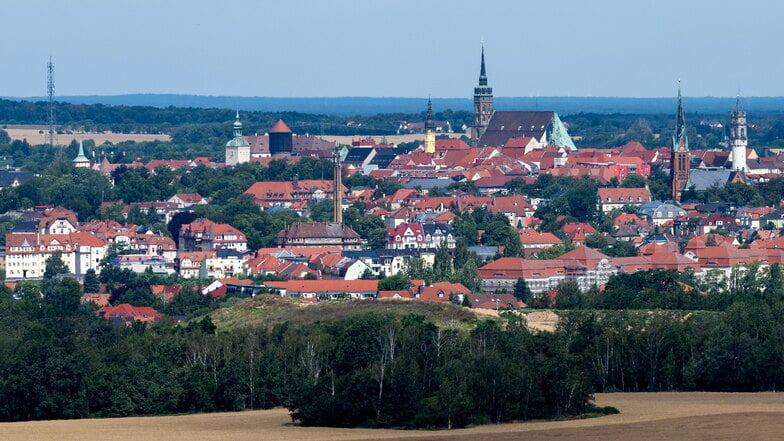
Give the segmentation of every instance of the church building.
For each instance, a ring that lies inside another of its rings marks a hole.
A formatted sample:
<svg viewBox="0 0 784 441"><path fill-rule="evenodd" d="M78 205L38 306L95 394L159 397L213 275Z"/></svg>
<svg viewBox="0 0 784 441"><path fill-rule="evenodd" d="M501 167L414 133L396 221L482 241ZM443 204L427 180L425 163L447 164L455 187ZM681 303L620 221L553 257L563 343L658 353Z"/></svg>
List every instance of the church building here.
<svg viewBox="0 0 784 441"><path fill-rule="evenodd" d="M735 109L731 112L730 129L730 138L729 138L731 150L732 170L739 171L748 171L746 160L747 158L747 147L748 143L747 134L747 130L746 113L741 106L740 97L737 97Z"/></svg>
<svg viewBox="0 0 784 441"><path fill-rule="evenodd" d="M475 147L504 147L511 139L522 138L533 138L541 145L556 145L573 151L577 149L566 128L555 111L498 111L494 109L492 88L488 84L483 46L481 56L480 74L478 84L474 89L474 125L471 129L471 137Z"/></svg>
<svg viewBox="0 0 784 441"><path fill-rule="evenodd" d="M235 166L239 164L248 163L250 160L250 144L242 137L242 124L239 117L239 112L237 111L235 121L233 125L234 133L234 138L227 143L225 149L225 162L226 166Z"/></svg>
<svg viewBox="0 0 784 441"><path fill-rule="evenodd" d="M671 196L674 201L680 202L682 193L690 179L690 155L688 145L688 139L686 133L685 119L682 102L681 88L679 84L678 93L678 98L675 133L673 137L673 143L670 162L671 174Z"/></svg>

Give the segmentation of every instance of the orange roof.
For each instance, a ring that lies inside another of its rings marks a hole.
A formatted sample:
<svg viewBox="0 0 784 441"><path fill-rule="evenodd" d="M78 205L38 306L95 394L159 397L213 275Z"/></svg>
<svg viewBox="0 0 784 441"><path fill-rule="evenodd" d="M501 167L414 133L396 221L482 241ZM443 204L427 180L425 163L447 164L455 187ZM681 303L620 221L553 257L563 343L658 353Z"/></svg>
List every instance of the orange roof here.
<svg viewBox="0 0 784 441"><path fill-rule="evenodd" d="M98 306L108 306L111 294L87 293L82 295L81 299L81 303L86 303L91 302Z"/></svg>
<svg viewBox="0 0 784 441"><path fill-rule="evenodd" d="M406 299L413 299L413 296L410 291L406 290L400 290L396 291L378 291L378 298L385 298Z"/></svg>
<svg viewBox="0 0 784 441"><path fill-rule="evenodd" d="M641 218L634 214L626 213L622 213L616 217L613 221L613 226L620 226L628 224L636 224L640 225L647 224L647 222L642 221Z"/></svg>
<svg viewBox="0 0 784 441"><path fill-rule="evenodd" d="M270 133L292 133L291 129L287 126L283 120L278 120L274 126L267 132Z"/></svg>
<svg viewBox="0 0 784 441"><path fill-rule="evenodd" d="M598 188L598 194L601 202L617 202L621 201L632 202L651 202L651 196L649 190L645 188Z"/></svg>
<svg viewBox="0 0 784 441"><path fill-rule="evenodd" d="M330 253L340 253L343 251L341 247L333 246L335 247L305 247L299 248L295 247L285 248L262 248L257 250L257 255L269 255L277 252L284 251L288 252L296 256L304 256L308 257L315 254Z"/></svg>
<svg viewBox="0 0 784 441"><path fill-rule="evenodd" d="M99 309L96 313L97 316L109 319L117 319L122 318L126 320L130 320L142 322L152 322L160 320L162 316L158 311L150 307L135 307L127 303L116 306L105 306Z"/></svg>
<svg viewBox="0 0 784 441"><path fill-rule="evenodd" d="M561 243L561 241L558 237L551 233L546 232L544 233L537 232L535 229L527 228L520 231L520 240L523 245L530 244L538 244L553 245Z"/></svg>
<svg viewBox="0 0 784 441"><path fill-rule="evenodd" d="M292 280L288 281L275 281L265 282L265 285L285 289L289 292L322 293L331 292L377 292L378 280Z"/></svg>

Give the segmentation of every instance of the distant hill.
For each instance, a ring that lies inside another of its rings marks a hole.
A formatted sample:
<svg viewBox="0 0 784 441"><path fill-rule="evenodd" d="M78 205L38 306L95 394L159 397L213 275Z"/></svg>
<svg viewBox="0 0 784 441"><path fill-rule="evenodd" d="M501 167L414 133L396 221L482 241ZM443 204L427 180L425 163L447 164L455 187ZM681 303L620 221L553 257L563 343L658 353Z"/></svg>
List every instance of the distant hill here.
<svg viewBox="0 0 784 441"><path fill-rule="evenodd" d="M158 94L130 94L106 96L58 96L56 100L76 104L97 104L112 105L166 107L237 109L247 111L278 112L295 112L344 116L361 115L373 115L381 113L421 113L426 107L426 98L332 97L318 98L242 97ZM570 115L580 113L619 114L669 114L675 111L675 97L656 98L582 97L495 97L495 107L499 110L555 110L562 115ZM684 97L684 105L689 113L716 114L728 113L734 106L735 98L725 97ZM744 97L741 102L748 113L784 113L784 97ZM473 111L473 103L471 98L433 98L433 106L436 111L447 109ZM44 101L45 97L4 97L11 100Z"/></svg>

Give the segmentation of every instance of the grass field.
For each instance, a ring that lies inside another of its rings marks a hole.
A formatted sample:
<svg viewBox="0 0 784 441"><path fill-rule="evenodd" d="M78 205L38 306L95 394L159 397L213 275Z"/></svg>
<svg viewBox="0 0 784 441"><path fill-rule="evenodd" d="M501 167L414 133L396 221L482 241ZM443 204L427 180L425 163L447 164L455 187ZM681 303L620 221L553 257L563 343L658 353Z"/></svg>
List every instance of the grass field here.
<svg viewBox="0 0 784 441"><path fill-rule="evenodd" d="M228 440L296 441L303 440L337 441L342 440L478 440L485 441L538 440L665 440L779 440L784 434L784 393L625 393L621 394L596 394L596 405L613 405L621 411L619 415L566 421L534 422L484 426L450 431L414 431L355 429L307 428L291 424L287 411L282 409L228 413L136 418L0 423L0 439L5 440L126 441L136 440L197 441Z"/></svg>
<svg viewBox="0 0 784 441"><path fill-rule="evenodd" d="M360 315L370 313L394 315L401 318L409 314L423 314L426 320L440 326L471 329L477 317L475 310L446 303L436 303L388 299L376 300L359 300L329 301L314 303L276 295L259 295L254 298L241 301L234 305L221 308L210 313L211 318L220 329L228 329L242 327L271 326L285 322L296 324L312 323L318 321L327 323L345 319L353 315Z"/></svg>
<svg viewBox="0 0 784 441"><path fill-rule="evenodd" d="M81 141L91 139L99 146L108 141L114 144L125 141L132 141L139 142L160 140L158 141L171 141L171 136L163 134L125 134L119 133L106 132L102 133L83 133L61 134L57 135L57 144L62 145L66 145L70 144L72 140ZM29 144L36 145L47 143L46 133L47 128L43 126L13 126L9 125L4 129L12 140L21 140L26 139Z"/></svg>

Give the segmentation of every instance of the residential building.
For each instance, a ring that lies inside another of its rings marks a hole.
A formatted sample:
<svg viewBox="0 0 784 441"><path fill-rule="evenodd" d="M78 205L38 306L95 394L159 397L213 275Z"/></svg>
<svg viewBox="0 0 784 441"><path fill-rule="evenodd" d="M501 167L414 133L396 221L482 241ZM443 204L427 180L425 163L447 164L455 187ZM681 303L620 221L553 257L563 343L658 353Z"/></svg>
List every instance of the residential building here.
<svg viewBox="0 0 784 441"><path fill-rule="evenodd" d="M227 248L239 251L243 251L247 250L247 240L245 235L240 231L230 225L216 223L208 219L200 218L188 224L184 224L180 227L179 246L179 251L205 251L216 250L222 248Z"/></svg>
<svg viewBox="0 0 784 441"><path fill-rule="evenodd" d="M31 233L6 235L6 279L13 280L41 279L44 275L47 259L58 253L70 272L80 278L91 268L100 274L100 264L107 251L106 243L101 239L90 234L77 232L68 234L43 234Z"/></svg>
<svg viewBox="0 0 784 441"><path fill-rule="evenodd" d="M454 249L456 245L456 241L452 226L447 224L426 224L402 223L394 228L388 228L387 237L387 249L434 249L445 244L447 248Z"/></svg>
<svg viewBox="0 0 784 441"><path fill-rule="evenodd" d="M343 250L358 250L362 248L363 240L352 228L342 223L332 222L296 222L287 226L276 235L276 242L279 247L339 247Z"/></svg>
<svg viewBox="0 0 784 441"><path fill-rule="evenodd" d="M602 212L607 213L617 209L620 209L627 205L640 206L647 202L651 202L651 198L650 191L646 188L598 188L599 204Z"/></svg>

